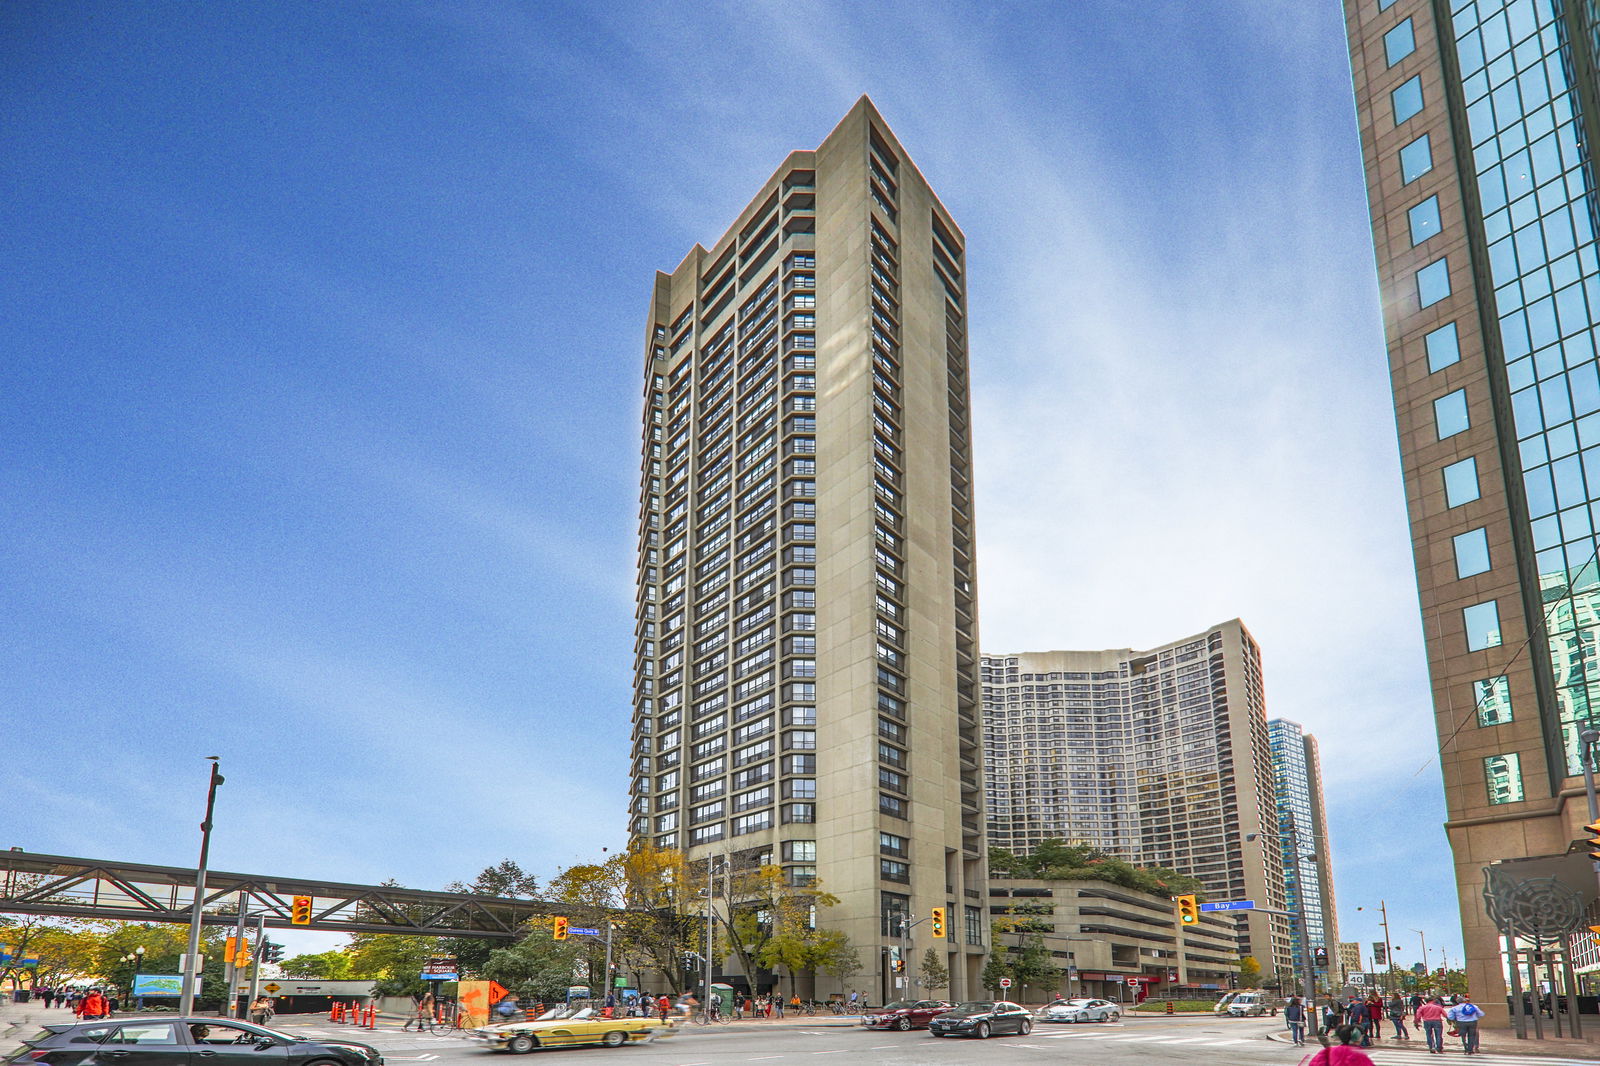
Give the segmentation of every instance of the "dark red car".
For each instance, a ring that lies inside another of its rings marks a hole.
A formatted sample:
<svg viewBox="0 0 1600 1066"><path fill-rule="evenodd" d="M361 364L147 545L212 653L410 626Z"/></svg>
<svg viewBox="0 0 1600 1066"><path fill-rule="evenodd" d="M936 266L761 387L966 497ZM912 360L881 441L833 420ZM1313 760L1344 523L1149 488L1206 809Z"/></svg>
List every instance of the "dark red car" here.
<svg viewBox="0 0 1600 1066"><path fill-rule="evenodd" d="M869 1012L863 1017L862 1025L870 1029L892 1029L903 1031L928 1028L932 1018L952 1008L952 1003L934 1000L898 1001L889 1003L875 1011Z"/></svg>

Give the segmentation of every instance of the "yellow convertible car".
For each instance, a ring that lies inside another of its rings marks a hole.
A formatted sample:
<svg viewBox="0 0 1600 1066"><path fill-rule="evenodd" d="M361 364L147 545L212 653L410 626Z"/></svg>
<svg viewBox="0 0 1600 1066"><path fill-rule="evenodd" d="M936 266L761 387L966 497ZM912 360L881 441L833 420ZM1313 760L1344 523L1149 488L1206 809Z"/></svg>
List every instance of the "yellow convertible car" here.
<svg viewBox="0 0 1600 1066"><path fill-rule="evenodd" d="M606 1018L590 1007L571 1012L565 1008L555 1008L532 1020L494 1024L472 1030L467 1035L490 1050L524 1054L539 1048L596 1045L615 1047L630 1043L640 1043L674 1035L676 1030L671 1022L651 1018L629 1017Z"/></svg>

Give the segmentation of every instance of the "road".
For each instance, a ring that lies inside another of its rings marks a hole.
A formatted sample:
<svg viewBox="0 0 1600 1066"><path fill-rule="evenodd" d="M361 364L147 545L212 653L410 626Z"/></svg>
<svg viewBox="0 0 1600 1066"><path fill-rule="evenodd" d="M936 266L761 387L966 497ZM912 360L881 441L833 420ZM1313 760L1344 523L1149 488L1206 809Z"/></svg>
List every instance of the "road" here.
<svg viewBox="0 0 1600 1066"><path fill-rule="evenodd" d="M626 1066L739 1066L752 1062L768 1066L851 1066L862 1061L889 1066L1007 1066L1018 1063L1119 1064L1192 1064L1296 1066L1310 1049L1299 1049L1268 1037L1282 1032L1282 1023L1274 1019L1134 1018L1116 1024L1038 1027L1028 1037L997 1037L986 1040L933 1038L924 1032L873 1032L838 1026L768 1028L691 1026L671 1039L617 1049L581 1048L541 1051L519 1058L487 1052L457 1035L414 1034L382 1029L364 1032L318 1023L279 1026L292 1031L362 1040L380 1048L393 1066L536 1066L549 1057L563 1063L620 1063ZM1479 1066L1593 1066L1593 1061L1546 1055L1496 1054L1492 1045L1472 1061ZM1378 1066L1409 1066L1440 1061L1420 1047L1372 1049Z"/></svg>

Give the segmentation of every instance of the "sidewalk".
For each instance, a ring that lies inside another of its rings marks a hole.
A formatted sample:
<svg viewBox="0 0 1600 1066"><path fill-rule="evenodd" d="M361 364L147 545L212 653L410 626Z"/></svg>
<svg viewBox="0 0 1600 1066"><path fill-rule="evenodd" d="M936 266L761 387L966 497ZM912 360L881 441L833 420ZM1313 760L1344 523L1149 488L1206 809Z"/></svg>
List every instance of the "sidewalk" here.
<svg viewBox="0 0 1600 1066"><path fill-rule="evenodd" d="M1485 1054L1512 1056L1522 1055L1545 1057L1564 1056L1577 1060L1600 1061L1600 1046L1582 1039L1556 1038L1518 1040L1510 1029L1481 1029L1480 1034L1480 1049ZM1427 1042L1419 1035L1408 1041L1386 1038L1375 1040L1370 1050L1387 1049L1406 1049L1425 1051ZM1448 1054L1459 1055L1461 1051L1460 1040L1446 1037L1445 1046ZM1286 1044L1291 1043L1286 1030L1268 1034L1268 1039ZM1307 1034L1306 1049L1314 1051L1320 1046L1314 1036Z"/></svg>

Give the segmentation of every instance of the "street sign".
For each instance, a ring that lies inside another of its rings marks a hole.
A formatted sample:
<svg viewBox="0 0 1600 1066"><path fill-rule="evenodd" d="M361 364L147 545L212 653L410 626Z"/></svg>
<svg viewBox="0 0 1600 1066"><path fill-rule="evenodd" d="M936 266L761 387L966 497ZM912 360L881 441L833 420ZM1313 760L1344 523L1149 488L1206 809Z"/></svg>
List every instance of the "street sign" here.
<svg viewBox="0 0 1600 1066"><path fill-rule="evenodd" d="M1003 989L1009 989L1012 985L1012 980L1008 977L1002 977L999 981L999 986Z"/></svg>
<svg viewBox="0 0 1600 1066"><path fill-rule="evenodd" d="M263 986L265 991L270 994L274 994L278 992L281 986L276 983L270 983Z"/></svg>
<svg viewBox="0 0 1600 1066"><path fill-rule="evenodd" d="M572 935L581 935L596 936L600 935L599 930L595 928L569 926L568 933Z"/></svg>
<svg viewBox="0 0 1600 1066"><path fill-rule="evenodd" d="M1209 902L1200 904L1199 909L1203 911L1216 911L1247 910L1254 909L1256 905L1253 900L1238 900L1234 901Z"/></svg>

